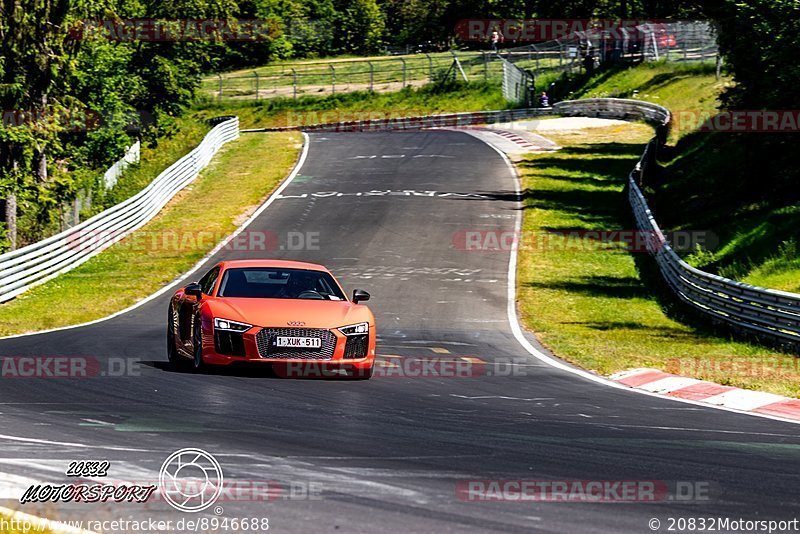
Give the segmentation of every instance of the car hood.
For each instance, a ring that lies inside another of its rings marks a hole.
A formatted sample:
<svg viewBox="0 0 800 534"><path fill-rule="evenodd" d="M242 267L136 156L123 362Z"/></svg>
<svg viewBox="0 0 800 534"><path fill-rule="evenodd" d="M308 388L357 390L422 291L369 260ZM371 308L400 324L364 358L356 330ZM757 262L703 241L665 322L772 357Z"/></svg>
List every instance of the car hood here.
<svg viewBox="0 0 800 534"><path fill-rule="evenodd" d="M218 298L209 303L213 316L250 323L255 326L272 327L303 326L313 328L333 328L366 321L375 323L367 307L346 301L302 300L292 299L236 298ZM289 325L289 322L306 323Z"/></svg>

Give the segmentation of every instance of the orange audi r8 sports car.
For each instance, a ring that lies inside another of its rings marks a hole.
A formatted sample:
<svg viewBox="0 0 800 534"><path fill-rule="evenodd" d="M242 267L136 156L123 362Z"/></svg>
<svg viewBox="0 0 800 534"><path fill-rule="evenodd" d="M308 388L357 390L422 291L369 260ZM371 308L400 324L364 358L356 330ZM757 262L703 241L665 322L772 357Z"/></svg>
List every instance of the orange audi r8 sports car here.
<svg viewBox="0 0 800 534"><path fill-rule="evenodd" d="M370 294L356 288L351 299L347 298L341 286L324 266L302 262L269 260L237 260L218 263L198 281L178 290L171 299L168 312L167 355L172 364L178 366L191 360L197 370L207 365L226 365L236 362L266 362L290 376L319 376L321 372L354 378L371 378L373 370L376 341L375 319L369 308L359 303L369 299Z"/></svg>

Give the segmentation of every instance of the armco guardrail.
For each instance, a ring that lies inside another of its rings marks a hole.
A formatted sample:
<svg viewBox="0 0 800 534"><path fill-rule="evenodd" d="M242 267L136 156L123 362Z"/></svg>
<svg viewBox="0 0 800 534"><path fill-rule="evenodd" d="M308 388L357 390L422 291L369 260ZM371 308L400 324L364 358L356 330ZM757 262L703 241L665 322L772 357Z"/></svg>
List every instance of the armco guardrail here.
<svg viewBox="0 0 800 534"><path fill-rule="evenodd" d="M674 252L657 223L639 187L655 163L655 155L665 139L671 120L670 112L663 107L643 102L618 99L588 99L558 103L554 108L559 114L645 120L656 125L659 134L649 142L641 159L629 176L628 195L638 229L653 237L648 240L648 249L655 259L662 275L668 285L680 300L713 319L723 322L743 331L796 347L800 346L800 295L746 284L701 271L687 264Z"/></svg>
<svg viewBox="0 0 800 534"><path fill-rule="evenodd" d="M132 146L128 148L122 158L113 164L104 174L103 178L106 189L112 188L116 183L118 179L129 165L138 163L140 159L140 152L141 144L138 139Z"/></svg>
<svg viewBox="0 0 800 534"><path fill-rule="evenodd" d="M281 127L247 129L241 131L249 133L254 132L300 130L308 132L350 132L400 130L414 130L430 128L449 128L464 127L482 124L495 124L516 121L534 117L553 114L553 110L549 108L526 108L520 109L453 113L425 116L418 116L363 120L318 124L300 124Z"/></svg>
<svg viewBox="0 0 800 534"><path fill-rule="evenodd" d="M123 202L110 208L74 227L51 237L14 251L0 255L0 302L8 301L23 292L79 265L151 220L174 195L192 181L209 162L222 145L239 137L239 119L234 117L216 125L196 148L166 169L138 194Z"/></svg>

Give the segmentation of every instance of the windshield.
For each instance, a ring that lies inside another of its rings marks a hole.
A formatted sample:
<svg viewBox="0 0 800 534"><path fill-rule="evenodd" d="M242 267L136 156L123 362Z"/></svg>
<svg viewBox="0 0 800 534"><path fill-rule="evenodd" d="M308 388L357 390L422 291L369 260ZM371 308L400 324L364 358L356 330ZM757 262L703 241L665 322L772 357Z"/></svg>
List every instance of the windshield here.
<svg viewBox="0 0 800 534"><path fill-rule="evenodd" d="M338 285L330 274L325 272L299 269L269 268L253 267L255 268L232 268L225 271L218 295L222 297L298 299L324 300L343 301L345 297Z"/></svg>

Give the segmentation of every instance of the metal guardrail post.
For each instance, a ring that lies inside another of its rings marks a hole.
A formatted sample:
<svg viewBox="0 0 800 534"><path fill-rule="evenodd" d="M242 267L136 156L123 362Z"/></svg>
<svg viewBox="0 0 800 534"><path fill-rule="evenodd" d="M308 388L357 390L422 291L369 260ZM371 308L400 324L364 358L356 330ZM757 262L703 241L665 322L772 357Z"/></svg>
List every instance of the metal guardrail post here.
<svg viewBox="0 0 800 534"><path fill-rule="evenodd" d="M719 81L721 77L721 56L719 52L717 52L716 57L716 80Z"/></svg>
<svg viewBox="0 0 800 534"><path fill-rule="evenodd" d="M407 66L405 58L400 57L400 59L402 63L402 87L404 88L406 87L407 73Z"/></svg>
<svg viewBox="0 0 800 534"><path fill-rule="evenodd" d="M258 102L259 99L260 89L260 79L259 75L257 71L253 71L255 78L255 98Z"/></svg>
<svg viewBox="0 0 800 534"><path fill-rule="evenodd" d="M368 61L369 71L369 91L373 93L374 87L374 66L372 61Z"/></svg>
<svg viewBox="0 0 800 534"><path fill-rule="evenodd" d="M291 68L293 81L293 98L297 100L297 73L295 68Z"/></svg>
<svg viewBox="0 0 800 534"><path fill-rule="evenodd" d="M329 65L331 72L331 78L332 94L335 94L336 76L335 72L335 68L333 64L329 64Z"/></svg>
<svg viewBox="0 0 800 534"><path fill-rule="evenodd" d="M483 65L484 81L488 81L488 56L486 51L482 51Z"/></svg>
<svg viewBox="0 0 800 534"><path fill-rule="evenodd" d="M539 71L539 67L540 55L538 49L535 45L536 44L531 44L531 46L536 53L535 60L535 73L538 77Z"/></svg>
<svg viewBox="0 0 800 534"><path fill-rule="evenodd" d="M218 101L221 101L222 97L223 89L223 79L220 72L219 74L218 72Z"/></svg>
<svg viewBox="0 0 800 534"><path fill-rule="evenodd" d="M427 53L425 53L425 55L428 61L428 74L429 82L433 83L433 61L431 56Z"/></svg>
<svg viewBox="0 0 800 534"><path fill-rule="evenodd" d="M563 48L562 44L560 40L556 40L556 42L559 48L559 68L561 69L563 66Z"/></svg>

